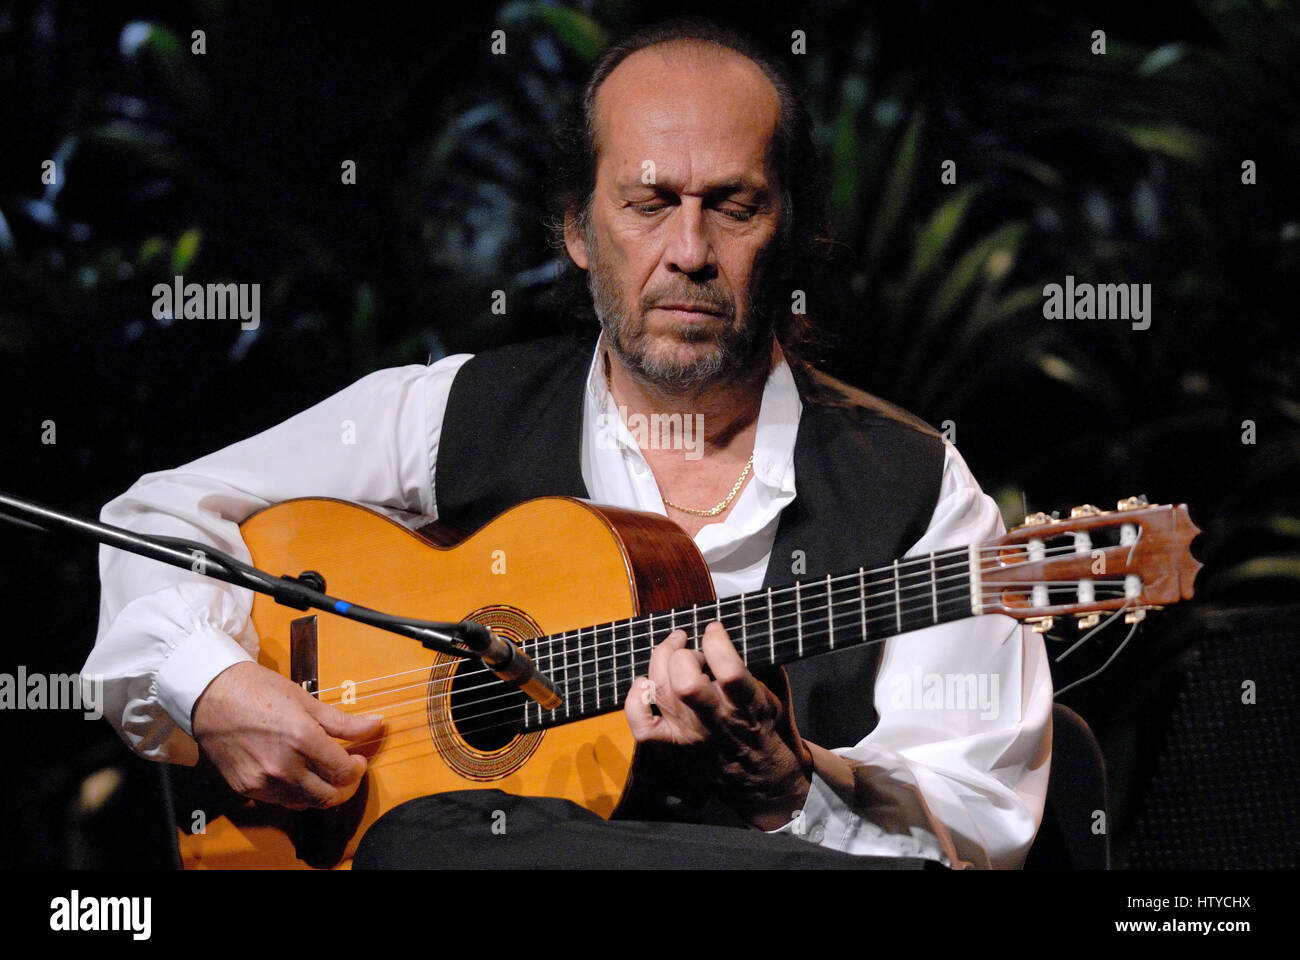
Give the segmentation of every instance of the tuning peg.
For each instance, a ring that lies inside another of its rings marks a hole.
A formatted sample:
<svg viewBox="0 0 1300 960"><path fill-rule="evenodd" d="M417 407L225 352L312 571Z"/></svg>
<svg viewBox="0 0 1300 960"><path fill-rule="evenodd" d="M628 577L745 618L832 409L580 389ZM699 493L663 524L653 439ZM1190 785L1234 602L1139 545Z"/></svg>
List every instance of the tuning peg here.
<svg viewBox="0 0 1300 960"><path fill-rule="evenodd" d="M1120 511L1126 511L1140 509L1149 505L1148 500L1145 495L1138 495L1118 501L1117 508Z"/></svg>
<svg viewBox="0 0 1300 960"><path fill-rule="evenodd" d="M1146 608L1138 608L1126 614L1124 620L1126 624L1134 624L1143 621L1146 616Z"/></svg>
<svg viewBox="0 0 1300 960"><path fill-rule="evenodd" d="M1025 621L1030 624L1035 632L1041 634L1045 634L1053 627L1054 621L1054 617L1042 617L1038 618L1029 618Z"/></svg>
<svg viewBox="0 0 1300 960"><path fill-rule="evenodd" d="M1085 504L1072 508L1070 515L1070 519L1101 515L1104 511L1092 504Z"/></svg>
<svg viewBox="0 0 1300 960"><path fill-rule="evenodd" d="M1100 621L1100 614L1095 613L1089 614L1081 614L1077 615L1077 627L1080 629L1089 629L1098 625Z"/></svg>
<svg viewBox="0 0 1300 960"><path fill-rule="evenodd" d="M1030 526L1046 524L1055 522L1055 518L1043 512L1038 512L1034 514L1026 516L1024 522L1024 526Z"/></svg>

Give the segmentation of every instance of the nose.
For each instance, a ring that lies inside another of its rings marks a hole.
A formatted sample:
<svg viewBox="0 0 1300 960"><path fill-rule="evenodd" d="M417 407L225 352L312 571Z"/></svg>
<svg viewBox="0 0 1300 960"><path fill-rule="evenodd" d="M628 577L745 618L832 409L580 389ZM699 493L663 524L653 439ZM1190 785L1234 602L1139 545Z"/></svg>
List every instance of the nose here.
<svg viewBox="0 0 1300 960"><path fill-rule="evenodd" d="M698 279L708 279L716 274L716 265L713 261L713 253L701 200L695 197L683 197L672 217L671 232L665 254L667 269Z"/></svg>

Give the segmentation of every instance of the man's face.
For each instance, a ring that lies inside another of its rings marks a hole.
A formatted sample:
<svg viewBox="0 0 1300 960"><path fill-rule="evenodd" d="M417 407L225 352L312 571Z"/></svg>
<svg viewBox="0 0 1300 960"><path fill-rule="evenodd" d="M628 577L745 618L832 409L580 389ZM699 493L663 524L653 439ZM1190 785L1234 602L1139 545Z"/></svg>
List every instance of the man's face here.
<svg viewBox="0 0 1300 960"><path fill-rule="evenodd" d="M780 108L776 90L756 65L733 52L702 55L697 49L659 47L640 51L624 60L599 88L595 105L599 163L587 230L568 225L565 244L578 267L587 269L596 310L612 347L635 373L666 388L700 387L751 359L755 350L766 348L770 322L756 296L778 227L780 189L768 158Z"/></svg>

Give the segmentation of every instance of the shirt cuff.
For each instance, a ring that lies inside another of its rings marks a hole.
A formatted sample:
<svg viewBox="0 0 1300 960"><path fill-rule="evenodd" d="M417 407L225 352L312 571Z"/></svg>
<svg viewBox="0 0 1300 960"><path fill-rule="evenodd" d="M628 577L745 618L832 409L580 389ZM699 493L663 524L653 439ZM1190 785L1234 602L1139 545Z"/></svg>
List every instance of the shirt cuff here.
<svg viewBox="0 0 1300 960"><path fill-rule="evenodd" d="M205 624L178 644L157 672L155 681L159 703L176 724L189 736L193 737L191 717L195 702L215 677L230 666L253 659L242 646L216 627Z"/></svg>
<svg viewBox="0 0 1300 960"><path fill-rule="evenodd" d="M827 783L814 773L804 807L785 825L769 832L790 834L822 846L856 855L907 857L932 859L951 867L950 859L943 853L937 838L920 827L911 826L909 835L888 833L850 808Z"/></svg>

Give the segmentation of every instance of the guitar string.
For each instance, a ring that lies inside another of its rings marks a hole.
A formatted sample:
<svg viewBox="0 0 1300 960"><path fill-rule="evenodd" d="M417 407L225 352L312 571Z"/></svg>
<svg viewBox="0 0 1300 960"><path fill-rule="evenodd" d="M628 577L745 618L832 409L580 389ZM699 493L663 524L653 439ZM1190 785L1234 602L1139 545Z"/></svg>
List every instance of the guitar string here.
<svg viewBox="0 0 1300 960"><path fill-rule="evenodd" d="M781 604L789 603L795 601L784 599L787 594L794 594L796 585L792 584L773 589L772 594L775 602ZM766 596L765 591L752 591L721 599L723 604L742 602L747 598ZM696 604L692 606L684 606L661 611L652 612L657 616L697 609L702 604ZM860 576L859 571L832 576L832 583L850 579L857 581ZM401 674L399 673L354 682L354 687L363 684L392 678ZM892 571L892 566L873 570L861 569L861 574L869 576L873 573L882 573L886 571ZM559 637L578 631L570 630L544 635L538 638L529 639L547 639L551 637ZM953 569L963 566L961 562L935 568L935 572ZM927 577L931 575L927 571L919 571L907 575L904 579L912 577ZM893 595L893 589L884 591L879 594L868 594L866 600L878 596ZM640 614L630 618L621 618L610 623L623 622L624 619L645 619L650 614ZM947 558L953 556L957 552L945 552L941 554L935 554L936 558L940 556ZM343 688L341 687L322 688L316 692L321 693ZM937 579L936 583L962 576L958 574L951 577ZM422 667L404 672L420 672L428 668ZM823 584L825 580L805 581L809 583ZM961 551L962 558L968 558L967 551ZM716 604L718 601L704 601L700 602ZM802 588L805 582L799 582L798 586ZM593 629L599 627L604 625L593 625ZM928 557L925 561L915 561L929 563ZM1070 550L1067 546L1061 549Z"/></svg>
<svg viewBox="0 0 1300 960"><path fill-rule="evenodd" d="M566 722L571 722L587 718L585 717L572 718L572 721L563 721L558 724L552 724L545 727L521 728L518 716L502 722L484 725L468 729L464 727L464 722L468 720L479 719L486 716L509 712L517 714L523 705L522 701L508 706L462 718L457 723L456 730L463 735L480 733L495 729L499 729L508 727L513 728L520 734L540 731L555 726L562 726ZM426 720L414 725L391 730L376 740L366 741L365 744L374 743L389 739L398 734L415 730L426 731L428 726ZM1126 604L1122 607L1117 609L1106 623L1113 621L1117 615L1123 613L1131 608L1131 604ZM421 704L421 713L425 712L427 701L424 697L408 702ZM617 708L612 705L609 709L588 715L595 716L615 712ZM394 750L411 744L393 744ZM873 644L889 638L880 638L869 643ZM405 714L398 714L394 716L409 715L410 711Z"/></svg>
<svg viewBox="0 0 1300 960"><path fill-rule="evenodd" d="M590 674L594 682L592 687L604 685L604 677L611 673L616 674L621 668L617 662L621 659L632 659L639 655L627 637L613 635L611 639L601 640L568 651L574 658L573 671L579 672L584 692L586 680ZM809 630L816 630L824 623L830 623L832 630L837 620L842 619L854 626L861 626L860 605L852 598L847 602L832 598L831 606L836 608L831 617L816 618L812 615L825 613L829 607L825 604L815 604L807 608L801 620L803 627ZM797 611L790 611L771 618L774 629L762 632L753 639L752 644L756 650L766 648L774 652L793 644L797 647L799 643L798 635L793 638L777 636L782 632L787 632L793 627L798 634L800 623L784 624L777 621L796 619ZM443 677L436 677L360 695L347 700L321 700L331 705L353 705L362 700L391 695L400 691L424 686L428 682L451 678L450 673ZM554 681L560 672L565 670L564 651L546 653L534 649L531 657L540 670ZM494 685L500 681L484 667L475 663L467 670L484 673L487 679L486 683L470 687L460 687L457 692L463 694ZM868 625L900 620L900 613L881 611L866 618ZM924 603L914 605L905 616L911 618L918 614L927 615L933 605L937 605L933 598L927 596ZM1123 581L1093 581L1094 588L1123 590ZM1077 587L1068 581L1049 586L1049 591L1076 591ZM455 666L455 661L420 668L406 673L424 673L432 669ZM631 634L632 640L645 639L653 642L653 635L646 633ZM1008 582L1006 586L1029 585L1040 585L1035 582ZM599 650L615 646L609 654L601 657ZM611 660L615 661L613 667L608 670L602 665ZM819 592L809 599L821 600L824 596ZM579 654L588 652L596 656L578 658ZM910 628L906 632L935 624L932 623ZM707 611L710 623L714 620L713 611ZM755 624L756 629L764 626L766 621ZM523 646L538 646L527 640ZM946 591L950 596L954 591L954 587ZM822 652L829 652L831 648L827 647ZM334 687L330 691L344 688Z"/></svg>
<svg viewBox="0 0 1300 960"><path fill-rule="evenodd" d="M398 728L367 744L388 741L385 754L411 747L423 747L423 753L432 752L431 742L427 739L428 723L424 721L417 724ZM510 728L518 735L542 732L550 727L521 728L517 717L508 720L467 729L459 725L455 727L457 733L463 736L487 732L492 730ZM1098 670L1064 688L1069 689L1095 676L1118 656L1136 630L1136 623L1121 645ZM419 737L400 743L392 743L393 738L401 734L416 732ZM1132 607L1127 604L1117 610L1102 626L1109 624L1120 614L1127 612ZM491 711L495 714L507 711L518 711L520 705ZM617 711L615 707L591 716L608 715ZM386 765L381 758L371 765L377 767ZM403 762L405 758L395 759L391 762ZM590 716L577 719L590 719Z"/></svg>
<svg viewBox="0 0 1300 960"><path fill-rule="evenodd" d="M353 706L364 700L395 695L403 691L423 688L431 683L447 681L458 675L463 683L454 691L459 696L498 685L500 681L482 664L471 664L458 671L409 683L362 695L346 701L340 700L321 701L333 706ZM648 659L648 652L624 648L603 656L598 655L581 661L581 670L576 663L573 670L578 671L582 694L607 686L617 687L617 678L624 669L619 660L633 661L633 667L640 669L639 659ZM813 606L807 610L803 622L805 628L812 630L819 628L823 623L829 623L833 629L836 622L842 620L854 627L860 627L861 618L858 611L846 609L843 603L831 601L836 608L830 617L813 617L827 612L827 605ZM798 638L776 638L774 631L772 640L766 639L767 633L761 634L754 641L756 647L779 650L782 654L790 644L798 645ZM1092 582L1103 590L1112 589L1117 592L1112 598L1100 597L1099 602L1123 598L1123 583ZM883 613L867 617L867 623L895 621L894 614ZM464 681L479 673L483 674L486 682L472 686L463 686ZM551 671L543 670L555 682L564 665L552 665ZM420 697L419 702L433 702L448 694L434 694ZM888 636L869 639L866 644L856 640L852 646L862 646L886 640ZM1071 591L1075 589L1066 582L1052 587L1059 591ZM417 671L423 674L432 668L459 666L455 661ZM520 692L507 686L499 697L510 696ZM540 668L545 656L536 654L533 658ZM358 713L377 708L368 705L364 708L347 712ZM789 631L790 625L777 626L777 631ZM566 681L565 685L572 702L572 687ZM773 621L794 617L793 612L781 618L774 617ZM625 638L617 638L612 642L617 645L625 642ZM488 702L491 698L478 698L476 704ZM389 709L402 704L381 705L377 706ZM601 646L608 647L612 641L601 641ZM583 649L595 651L596 646L585 646ZM827 647L816 652L831 652L831 648ZM604 666L610 660L615 661L611 667ZM612 682L606 682L609 677L615 678ZM589 671L588 666L596 668Z"/></svg>
<svg viewBox="0 0 1300 960"><path fill-rule="evenodd" d="M583 630L590 630L594 633L606 629L612 630L620 623L631 623L640 621L642 625L649 625L649 615L638 615L631 617L569 631L564 631L528 639L522 642L526 653L531 646L536 652L530 655L536 664L539 658L550 656L558 660L571 653L575 658L586 659L585 654L589 651L595 651L601 645L607 645L610 641L596 638L589 644L580 635ZM736 606L735 613L739 613L739 607L745 601L757 597L761 600L766 593L751 593L698 604L690 608L676 608L670 611L656 612L654 616L674 617L676 613L690 611L694 619L698 619L701 608L705 608L705 612L711 614L716 613L718 606ZM848 592L847 600L837 599L832 602L856 605L888 596L893 596L895 592L891 589L876 593L862 594L857 584L846 587L832 587L831 594ZM773 591L773 622L795 616L802 598L776 599L778 591ZM373 679L353 682L352 688L353 692L363 684L397 677L404 674L426 672L430 667L426 666ZM614 641L633 643L640 640L653 639L653 634L647 630L643 632L628 633ZM541 649L543 642L548 642L552 645L557 642L563 642L566 649L545 653ZM824 581L808 581L817 585L814 597L810 589L810 599L820 599L825 595L821 587ZM935 585L955 579L969 580L968 576L959 574L944 578L939 578L934 581ZM343 685L316 690L317 695L344 689ZM955 588L946 586L942 592L946 595L954 591L966 590L966 587ZM578 646L572 647L567 644L571 633L579 642ZM889 619L884 613L867 618L877 618L883 621ZM367 694L354 698L359 700L367 696L383 695L381 694ZM796 608L788 612L784 611L787 606ZM849 579L858 580L855 575L847 575ZM778 617L776 612L779 607L783 611ZM929 583L924 587L929 592ZM762 626L761 620L756 626ZM919 587L904 589L921 589Z"/></svg>
<svg viewBox="0 0 1300 960"><path fill-rule="evenodd" d="M1138 622L1134 622L1125 638L1107 660L1098 669L1057 691L1056 696L1102 673L1123 651L1138 629ZM428 740L422 737L399 744L390 744L387 754L411 747L423 747L421 755L432 753ZM1088 637L1109 626L1117 617L1131 609L1130 603L1113 611L1111 616L1089 632ZM370 763L369 769L377 769L400 762L404 762L410 758L390 759L380 756ZM389 739L396 734L418 730L422 732L427 728L427 724L420 724L399 729L381 739ZM510 722L470 732L482 732L487 729L518 724ZM380 742L377 740L366 743Z"/></svg>
<svg viewBox="0 0 1300 960"><path fill-rule="evenodd" d="M602 661L598 651L603 647L627 645L634 646L639 641L648 641L652 644L656 635L647 630L626 633L620 636L613 632L619 623L649 626L649 616L642 615L574 631L566 631L525 640L522 645L538 667L544 674L564 667L558 662L570 656L582 663ZM910 607L904 615L900 606L897 613L885 610L869 614L866 621L882 623L926 613L930 608L938 606L940 595L945 605L955 597L968 595L967 586L946 587L941 590L930 590L928 584L925 594L911 597L904 600ZM893 589L864 596L857 584L831 589L832 603L842 607L845 613L860 619L860 609L865 601L894 596ZM716 619L719 607L735 606L735 609L721 614L722 618L733 618L740 613L741 596L690 607L693 620L697 620L702 608L709 622ZM773 601L772 623L797 617L803 596L789 600ZM382 695L385 691L355 695L357 688L364 684L397 677L407 674L428 672L431 664L383 677L353 682L351 686L354 701ZM816 604L825 598L825 592L820 587L822 581L810 581L819 587L808 592L810 614L823 610L826 606ZM595 634L607 630L611 631L607 640L595 635L589 644L580 634L589 629ZM1025 585L1038 585L1037 582L1007 581L999 585L998 594L1003 588ZM348 689L345 684L316 691L317 695ZM1052 585L1054 589L1078 589L1069 581ZM936 579L935 583L958 579L969 581L965 574L952 577ZM543 651L543 644L553 647L557 643L564 644L560 650ZM758 596L761 604L764 593L743 595L746 601ZM763 628L768 618L763 616L755 624L755 628ZM616 649L608 656L615 658L628 653ZM551 660L549 669L542 669L541 661ZM568 644L569 639L578 639L577 647ZM810 621L805 621L810 628L816 625ZM589 653L598 654L588 658ZM1095 585L1103 582L1094 580Z"/></svg>
<svg viewBox="0 0 1300 960"><path fill-rule="evenodd" d="M520 691L508 688L492 697L475 700L475 706L502 699L511 698L517 701L502 707L461 716L456 720L457 726L464 733L476 733L505 726L519 726L518 718L501 723L464 729L462 725L474 720L508 711L516 714L525 706L532 706L532 701L521 699L524 695ZM591 678L592 683L588 684L586 676L582 678L582 691L593 690L598 686L612 686L610 697L611 707L607 710L601 710L600 713L612 712L617 709L614 705L618 700L618 676L616 671L603 671ZM444 693L423 696L395 704L384 705L386 719L404 714L393 714L392 710L409 705L420 705L422 714L427 710L428 705L451 695L451 691ZM428 725L422 722L414 727L408 727L392 730L375 740L365 741L364 744L378 742L397 733L412 729L422 729ZM464 693L497 683L494 677L486 684L455 691L459 693ZM870 646L890 639L890 637L878 637L858 646ZM470 669L487 674L486 669L476 665ZM540 728L524 728L523 732L532 732ZM787 639L778 641L779 645L793 642ZM581 715L576 718L565 718L565 721L583 719ZM1127 604L1117 612L1123 612L1131 606ZM825 612L825 606L811 612ZM547 724L546 727L563 725L564 720L559 724ZM606 684L606 678L613 676L612 682ZM570 703L574 699L570 690ZM362 746L362 742L354 746ZM423 683L418 686L428 685Z"/></svg>
<svg viewBox="0 0 1300 960"><path fill-rule="evenodd" d="M700 606L737 605L737 613L741 604L756 597L761 599L766 596L765 591L751 591L716 601L705 601L692 607L680 607L662 611L654 611L653 616L669 616L676 613L689 611L697 614ZM858 582L872 573L885 574L891 571L889 566L872 571L862 570L830 577L831 584L853 581L849 586L850 591L858 589ZM795 603L796 584L771 590L774 608ZM869 593L862 599L871 600L892 596L906 590L930 589L930 582L928 578L925 583L905 586L900 585L898 590L887 588L877 593ZM405 673L422 672L429 667L421 667L410 670L353 682L353 690L363 685L394 678ZM827 580L800 581L797 586L799 590L820 590ZM969 580L969 572L934 578L935 585L957 579ZM964 561L935 567L935 573L964 567L969 571L969 562ZM579 630L571 630L544 635L529 641L563 638ZM642 614L609 622L610 626L633 620L647 620L650 614ZM1074 548L1067 545L1059 548L1049 548L1049 555L1053 556L1067 552L1074 553ZM921 577L930 578L929 569L908 575L909 578ZM953 557L957 552L935 553L935 560L942 556L946 559ZM318 690L318 694L344 689L342 685ZM598 624L580 630L605 628L606 624ZM915 562L930 565L929 557ZM635 634L632 639L643 639L646 634ZM958 551L963 558L969 558L966 551ZM579 647L577 653L586 649L584 645ZM878 578L873 586L884 582ZM985 548L1001 550L1005 548Z"/></svg>

